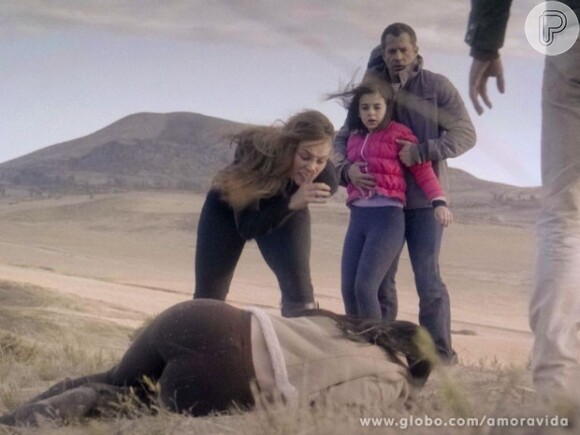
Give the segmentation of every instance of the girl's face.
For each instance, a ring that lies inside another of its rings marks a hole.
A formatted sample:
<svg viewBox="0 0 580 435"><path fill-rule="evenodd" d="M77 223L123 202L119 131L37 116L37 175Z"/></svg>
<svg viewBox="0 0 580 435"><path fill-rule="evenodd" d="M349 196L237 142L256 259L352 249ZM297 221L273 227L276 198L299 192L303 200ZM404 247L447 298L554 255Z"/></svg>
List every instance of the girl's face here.
<svg viewBox="0 0 580 435"><path fill-rule="evenodd" d="M306 182L310 182L318 176L324 168L329 158L331 150L331 142L329 138L323 140L309 141L301 142L294 156L291 178L299 186Z"/></svg>
<svg viewBox="0 0 580 435"><path fill-rule="evenodd" d="M364 126L371 132L375 130L381 124L385 117L387 109L387 105L385 99L378 93L368 94L362 95L359 101L359 116Z"/></svg>

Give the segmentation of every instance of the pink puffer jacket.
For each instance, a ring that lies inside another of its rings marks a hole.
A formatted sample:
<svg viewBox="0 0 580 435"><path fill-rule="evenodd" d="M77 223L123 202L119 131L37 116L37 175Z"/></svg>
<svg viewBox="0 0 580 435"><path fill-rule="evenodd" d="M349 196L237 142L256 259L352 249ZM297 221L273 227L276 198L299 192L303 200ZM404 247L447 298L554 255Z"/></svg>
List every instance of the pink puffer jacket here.
<svg viewBox="0 0 580 435"><path fill-rule="evenodd" d="M347 187L348 197L347 204L357 199L370 197L375 193L385 197L399 199L404 205L406 201L406 185L404 177L404 167L398 156L399 150L403 147L397 143L395 139L402 139L417 143L418 141L410 129L402 124L393 121L384 129L364 135L358 134L351 134L348 140L347 149L347 156L350 163L365 162L369 164L361 169L375 176L377 186L372 190L359 189L350 182ZM445 194L429 161L408 168L427 197L431 201L436 198L443 197Z"/></svg>

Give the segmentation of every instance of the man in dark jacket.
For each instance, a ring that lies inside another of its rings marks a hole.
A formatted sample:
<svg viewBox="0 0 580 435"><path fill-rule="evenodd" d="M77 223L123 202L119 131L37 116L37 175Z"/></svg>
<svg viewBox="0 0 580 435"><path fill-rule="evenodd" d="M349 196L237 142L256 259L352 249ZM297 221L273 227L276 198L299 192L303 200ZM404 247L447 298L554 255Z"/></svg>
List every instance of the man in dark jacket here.
<svg viewBox="0 0 580 435"><path fill-rule="evenodd" d="M461 155L475 145L475 130L460 95L448 79L443 76L424 69L422 57L418 53L416 34L410 26L399 22L387 27L382 34L381 45L372 51L365 77L386 81L392 85L396 92L394 119L410 128L420 141L417 146L401 141L400 158L407 167L430 160L440 182L448 194L449 188L446 159ZM419 322L431 333L443 362L454 363L457 358L452 347L450 329L450 303L447 289L440 276L438 261L443 231L443 227L436 221L432 206L407 170L407 205L405 211L405 235L420 300ZM343 127L334 142L334 158L343 185L349 181L361 188L374 188L374 177L364 172L359 164L350 165L346 159L347 129ZM383 308L383 318L394 319L397 313L395 278L398 264L396 260L381 286L379 297Z"/></svg>
<svg viewBox="0 0 580 435"><path fill-rule="evenodd" d="M535 337L531 361L534 383L540 394L551 402L567 401L580 407L580 390L578 386L580 379L580 287L579 283L580 255L580 42L572 36L573 47L557 55L546 48L542 95L542 180L544 195L538 226L538 248L535 285L530 304L530 325ZM496 77L499 91L504 92L503 70L499 50L503 44L511 0L473 0L466 40L470 46L473 59L470 75L470 97L479 114L484 113L478 97L491 109L491 102L487 94L486 85L489 77ZM563 0L549 4L551 14L567 11L567 24L571 27L553 35L555 41L566 32L577 32L580 0Z"/></svg>

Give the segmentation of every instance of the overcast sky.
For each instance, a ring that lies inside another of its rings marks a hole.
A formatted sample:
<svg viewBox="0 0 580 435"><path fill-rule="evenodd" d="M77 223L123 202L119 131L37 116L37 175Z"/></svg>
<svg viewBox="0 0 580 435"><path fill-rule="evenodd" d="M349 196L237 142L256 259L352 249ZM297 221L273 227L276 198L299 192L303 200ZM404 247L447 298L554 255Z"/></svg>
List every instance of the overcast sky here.
<svg viewBox="0 0 580 435"><path fill-rule="evenodd" d="M449 76L464 98L478 130L478 143L472 151L448 162L481 178L519 185L539 185L540 92L543 58L525 41L524 19L539 0L514 0L505 48L502 52L507 79L507 95L501 96L492 88L493 110L478 118L467 99L468 48L463 41L470 0L317 0L262 1L258 0L166 0L162 2L149 0L1 0L0 11L0 163L50 145L90 134L134 112L190 111L241 122L268 124L305 108L316 108L328 115L339 129L346 113L336 102L324 102L324 95L335 92L365 66L369 51L378 43L381 32L390 23L402 20L416 29L426 68Z"/></svg>

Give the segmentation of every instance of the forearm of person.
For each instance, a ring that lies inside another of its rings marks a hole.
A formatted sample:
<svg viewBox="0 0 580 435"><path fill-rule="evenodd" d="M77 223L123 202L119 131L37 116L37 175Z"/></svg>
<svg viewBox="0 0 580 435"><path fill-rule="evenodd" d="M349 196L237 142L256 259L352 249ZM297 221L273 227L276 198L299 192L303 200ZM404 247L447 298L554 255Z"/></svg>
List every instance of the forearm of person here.
<svg viewBox="0 0 580 435"><path fill-rule="evenodd" d="M431 162L426 162L421 164L420 164L409 167L409 168L417 183L428 199L432 202L436 200L446 201L445 192L440 183L433 169Z"/></svg>
<svg viewBox="0 0 580 435"><path fill-rule="evenodd" d="M478 59L486 61L495 59L499 54L499 50L503 45L512 0L472 0L472 4L465 41L471 48L471 55Z"/></svg>
<svg viewBox="0 0 580 435"><path fill-rule="evenodd" d="M239 233L242 238L246 240L252 239L260 235L267 234L281 225L294 213L289 207L290 198L283 195L276 195L274 197L263 199L235 213L236 225Z"/></svg>
<svg viewBox="0 0 580 435"><path fill-rule="evenodd" d="M333 147L332 162L335 168L339 184L342 186L347 186L349 182L348 175L347 175L350 164L347 158L347 145L349 134L346 123L339 131L335 137Z"/></svg>

